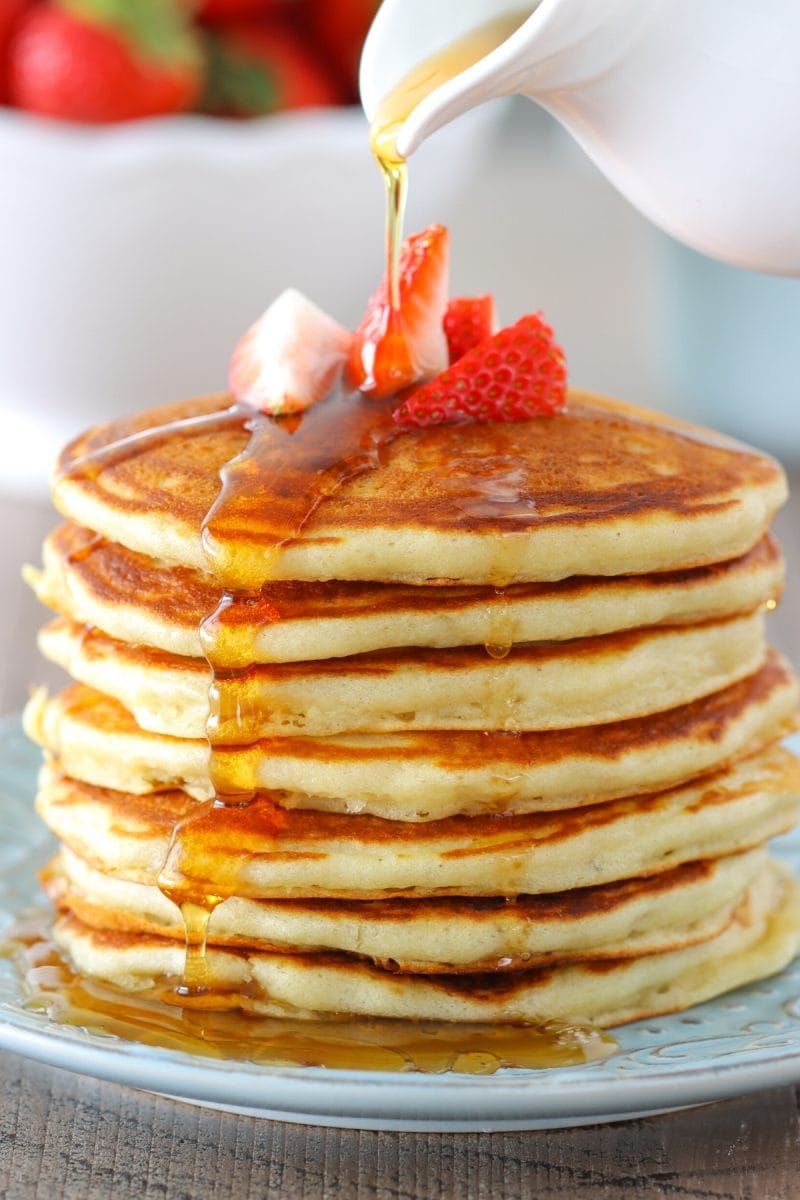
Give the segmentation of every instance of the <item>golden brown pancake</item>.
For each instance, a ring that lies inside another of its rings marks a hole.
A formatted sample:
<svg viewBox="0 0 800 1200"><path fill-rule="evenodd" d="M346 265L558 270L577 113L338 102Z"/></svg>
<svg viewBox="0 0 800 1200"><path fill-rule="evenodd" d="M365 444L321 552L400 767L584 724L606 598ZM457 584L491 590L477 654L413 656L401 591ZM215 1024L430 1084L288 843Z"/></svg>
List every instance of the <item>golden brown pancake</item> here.
<svg viewBox="0 0 800 1200"><path fill-rule="evenodd" d="M309 487L307 448L336 433L349 451L347 420L356 428L365 399L330 400L314 407L292 426L273 421L266 430L271 442L254 477L251 496L217 524L213 548L215 571L229 586L255 588L267 578L293 580L364 579L418 583L439 580L500 586L515 582L556 580L575 575L614 575L678 569L735 558L759 541L787 492L783 472L774 460L706 430L604 399L573 392L565 412L542 420L438 426L404 433L382 449L379 466L350 480L321 504L276 558L268 548L297 525L296 501ZM179 565L205 570L209 565L200 530L218 494L218 471L244 450L250 437L242 415L209 422L230 405L227 396L215 396L159 409L102 426L75 440L64 452L53 490L57 508L75 521L134 550ZM280 492L263 484L272 462L280 463Z"/></svg>
<svg viewBox="0 0 800 1200"><path fill-rule="evenodd" d="M26 723L47 749L36 808L63 848L43 879L59 907L56 940L81 971L136 989L180 977L184 963L178 904L211 909L205 1000L273 1015L398 1017L448 1021L593 1021L603 1026L690 1004L782 967L800 944L800 891L765 854L764 841L794 825L800 804L800 762L774 742L796 721L797 682L764 642L762 610L780 592L782 563L766 531L786 492L781 467L762 454L688 424L584 394L571 393L566 411L548 419L397 430L388 403L336 392L301 416L274 420L211 396L91 430L66 449L53 487L57 505L71 521L48 540L44 574L29 573L38 595L61 615L42 632L42 650L78 682L56 701L33 700ZM224 803L208 803L213 780Z"/></svg>
<svg viewBox="0 0 800 1200"><path fill-rule="evenodd" d="M642 718L592 728L524 733L455 731L406 734L274 738L216 750L227 775L277 793L282 806L365 813L396 820L432 820L461 813L542 811L574 807L675 785L754 752L792 731L798 723L798 681L778 653L770 650L764 667L746 679L684 706ZM82 685L74 685L50 701L38 692L25 711L25 730L57 759L62 770L77 780L135 794L179 786L200 800L213 797L205 740L176 739L142 731L122 705Z"/></svg>
<svg viewBox="0 0 800 1200"><path fill-rule="evenodd" d="M430 586L331 581L324 583L281 581L268 585L262 604L248 604L242 614L247 662L282 662L323 659L398 647L453 647L488 644L499 647L519 642L563 640L652 625L696 621L729 615L778 599L785 569L777 544L768 536L739 559L683 571L636 576L573 578L549 584L518 584L499 590L492 587ZM220 588L211 576L192 569L159 562L95 535L92 531L68 523L59 527L44 543L44 571L26 570L39 599L69 619L96 627L112 637L190 657L203 656L199 626L219 605ZM237 665L242 647L216 644L215 660L220 666Z"/></svg>
<svg viewBox="0 0 800 1200"><path fill-rule="evenodd" d="M228 898L214 910L209 925L209 940L215 945L298 952L345 952L396 969L418 973L517 970L544 963L585 958L630 958L679 948L714 937L729 924L733 911L766 863L766 851L761 847L738 855L684 864L670 871L607 885L549 895L508 898L447 897L377 900L255 900ZM178 908L155 887L126 881L100 872L64 848L43 873L44 886L53 903L95 928L184 939L184 929Z"/></svg>
<svg viewBox="0 0 800 1200"><path fill-rule="evenodd" d="M677 950L630 959L592 960L525 971L456 975L418 975L389 971L345 955L298 955L209 948L209 970L231 1005L266 1014L304 1018L345 1014L438 1021L518 1022L564 1021L608 1026L685 1008L782 969L792 960L800 944L800 888L777 863L754 882L727 928L710 940ZM179 980L183 961L182 946L166 938L92 929L70 915L56 922L54 938L81 971L137 990L165 979Z"/></svg>
<svg viewBox="0 0 800 1200"><path fill-rule="evenodd" d="M120 878L153 885L163 868L176 822L184 820L178 857L171 860L168 873L173 876L178 866L208 893L253 898L301 896L371 898L381 896L450 894L496 896L560 892L668 870L684 862L717 857L753 847L793 826L800 801L800 761L783 748L771 748L726 770L676 789L555 813L502 816L453 817L423 824L386 821L374 817L279 809L264 795L246 808L202 809L183 792L170 791L140 796L82 785L45 765L41 775L36 809L53 833L81 858ZM198 811L207 818L186 824L185 818Z"/></svg>
<svg viewBox="0 0 800 1200"><path fill-rule="evenodd" d="M717 621L630 631L564 642L514 646L507 655L497 660L482 647L395 650L313 662L260 665L226 686L214 739L221 744L250 743L260 737L299 734L326 736L347 732L382 732L412 730L526 730L564 728L610 722L667 710L723 688L759 669L765 656L762 613L756 612ZM41 652L83 683L120 701L144 728L176 737L203 738L210 715L211 672L206 663L120 642L59 617L40 633Z"/></svg>

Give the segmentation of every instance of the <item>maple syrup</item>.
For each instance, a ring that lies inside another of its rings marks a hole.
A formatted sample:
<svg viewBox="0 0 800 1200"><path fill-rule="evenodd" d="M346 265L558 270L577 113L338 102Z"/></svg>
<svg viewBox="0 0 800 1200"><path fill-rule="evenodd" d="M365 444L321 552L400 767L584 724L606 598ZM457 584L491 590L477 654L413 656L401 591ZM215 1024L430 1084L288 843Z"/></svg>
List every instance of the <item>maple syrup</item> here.
<svg viewBox="0 0 800 1200"><path fill-rule="evenodd" d="M375 1071L440 1073L449 1070L472 1075L490 1074L503 1067L546 1068L580 1065L609 1057L619 1047L611 1034L586 1026L465 1025L395 1020L359 1020L330 1018L323 1021L269 1018L248 1011L248 996L210 987L200 997L187 995L178 980L165 980L160 986L131 993L101 980L79 975L60 953L49 934L51 914L39 911L24 918L10 931L0 951L15 958L22 982L26 1008L47 1013L52 1020L97 1033L205 1057L251 1062L267 1066L307 1066Z"/></svg>
<svg viewBox="0 0 800 1200"><path fill-rule="evenodd" d="M488 635L484 644L487 654L494 659L499 660L506 658L509 654L515 640L514 633L514 619L511 611L509 598L505 589L497 587L494 590L497 603L491 615Z"/></svg>
<svg viewBox="0 0 800 1200"><path fill-rule="evenodd" d="M137 430L109 442L95 441L91 434L88 440L88 449L77 457L71 457L69 447L62 455L55 474L54 487L57 488L60 480L75 478L97 479L102 471L128 459L147 449L164 443L176 435L191 436L211 433L228 428L245 425L250 410L232 403L228 408L183 417Z"/></svg>
<svg viewBox="0 0 800 1200"><path fill-rule="evenodd" d="M478 27L420 63L397 84L381 102L370 126L370 145L382 175L386 196L386 267L390 304L396 312L399 308L399 284L398 269L408 182L407 161L397 150L397 135L408 116L429 94L483 58L509 38L531 14L535 4L525 9L505 14Z"/></svg>
<svg viewBox="0 0 800 1200"><path fill-rule="evenodd" d="M237 759L224 752L233 728L237 744L252 741L261 719L260 706L252 701L252 671L255 655L254 634L259 621L280 619L269 597L269 577L281 551L298 537L318 506L349 480L380 465L382 450L399 434L389 407L338 386L331 395L304 413L278 417L253 412L246 422L251 436L245 450L222 469L220 494L203 522L202 538L209 571L223 588L217 608L201 624L201 644L211 670L208 725L209 773L215 798L176 824L158 882L161 891L181 909L186 934L186 965L179 991L184 997L205 994L212 988L205 951L209 923L215 907L238 890L239 874L234 868L225 880L206 868L204 850L225 816L220 810L250 807L257 796L256 757ZM262 794L255 812L279 836L282 811ZM267 485L270 495L281 498L280 518L264 498Z"/></svg>

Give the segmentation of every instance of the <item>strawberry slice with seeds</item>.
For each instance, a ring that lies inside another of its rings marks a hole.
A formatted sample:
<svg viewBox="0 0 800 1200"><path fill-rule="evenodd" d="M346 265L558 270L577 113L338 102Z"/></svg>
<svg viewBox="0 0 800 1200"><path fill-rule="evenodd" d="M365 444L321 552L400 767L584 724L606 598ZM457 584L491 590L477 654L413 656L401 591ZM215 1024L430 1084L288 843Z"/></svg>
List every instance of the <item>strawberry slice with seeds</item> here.
<svg viewBox="0 0 800 1200"><path fill-rule="evenodd" d="M302 411L328 394L342 374L354 335L299 292L290 288L281 293L254 325L243 335L235 349L229 368L229 386L235 400L275 415Z"/></svg>
<svg viewBox="0 0 800 1200"><path fill-rule="evenodd" d="M386 276L372 296L356 333L348 368L348 379L352 386L378 399L394 394L421 380L439 374L448 364L447 342L443 327L447 298L449 239L447 229L440 225L432 225L421 232L410 236L403 242L398 269L399 305L396 310L391 306Z"/></svg>
<svg viewBox="0 0 800 1200"><path fill-rule="evenodd" d="M451 365L481 341L497 332L498 326L495 302L493 297L489 294L476 297L460 297L452 299L447 306L443 324L448 343L449 361Z"/></svg>
<svg viewBox="0 0 800 1200"><path fill-rule="evenodd" d="M432 381L415 389L393 413L394 420L403 427L425 426L444 423L525 420L536 416L551 415L563 409L566 402L567 373L563 351L555 341L553 332L540 314L530 314L469 350L453 365Z"/></svg>

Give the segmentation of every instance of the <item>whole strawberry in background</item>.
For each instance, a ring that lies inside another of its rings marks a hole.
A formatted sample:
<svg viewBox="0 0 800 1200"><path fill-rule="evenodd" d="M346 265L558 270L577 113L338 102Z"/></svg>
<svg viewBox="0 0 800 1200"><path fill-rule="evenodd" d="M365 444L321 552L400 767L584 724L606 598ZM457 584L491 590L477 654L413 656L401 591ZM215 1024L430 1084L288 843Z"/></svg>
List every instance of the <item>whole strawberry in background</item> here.
<svg viewBox="0 0 800 1200"><path fill-rule="evenodd" d="M344 98L342 90L304 35L287 22L276 17L257 21L227 23L209 31L206 38L207 58L207 79L200 105L202 111L217 115L242 117L261 116L280 110L340 104Z"/></svg>
<svg viewBox="0 0 800 1200"><path fill-rule="evenodd" d="M363 43L381 0L308 0L307 24L319 48L336 73L348 101L355 102L358 98L358 70ZM441 0L430 0L435 4Z"/></svg>
<svg viewBox="0 0 800 1200"><path fill-rule="evenodd" d="M258 18L287 8L302 0L198 0L196 7L196 16L199 21L209 24L223 24L235 21Z"/></svg>
<svg viewBox="0 0 800 1200"><path fill-rule="evenodd" d="M7 98L7 68L6 68L8 49L11 39L15 32L22 15L32 5L32 0L0 0L0 102L5 102Z"/></svg>
<svg viewBox="0 0 800 1200"><path fill-rule="evenodd" d="M181 0L51 0L33 6L16 28L9 47L7 92L10 103L27 111L67 120L95 123L117 122L183 111L193 107L202 86L203 57L200 41Z"/></svg>

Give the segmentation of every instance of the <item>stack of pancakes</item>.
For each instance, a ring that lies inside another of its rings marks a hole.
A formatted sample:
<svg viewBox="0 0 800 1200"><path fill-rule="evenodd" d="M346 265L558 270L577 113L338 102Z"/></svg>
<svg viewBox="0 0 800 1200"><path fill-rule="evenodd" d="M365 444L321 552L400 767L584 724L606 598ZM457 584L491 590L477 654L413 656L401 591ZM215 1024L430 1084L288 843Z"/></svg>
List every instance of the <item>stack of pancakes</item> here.
<svg viewBox="0 0 800 1200"><path fill-rule="evenodd" d="M788 666L764 641L763 616L781 592L782 559L767 530L786 487L776 462L702 430L576 392L562 415L533 421L432 427L403 434L383 448L373 469L349 480L310 513L301 530L275 553L283 496L266 477L237 515L227 553L210 554L205 518L219 496L219 473L244 452L250 435L243 421L213 423L229 401L217 396L94 430L67 449L53 494L67 521L48 538L33 588L58 615L41 633L41 650L76 680L59 697L35 696L27 710L27 730L46 750L37 808L62 845L44 877L59 910L55 938L80 971L135 989L182 977L184 921L158 884L175 832L213 798L219 776L258 790L251 804L212 808L212 832L178 847L214 903L205 958L215 990L250 1010L282 1016L355 1015L460 1021L616 1023L689 1005L782 968L800 946L799 888L767 854L764 843L798 819L800 764L778 743L796 724L799 688ZM238 615L213 647L214 679L200 628L228 588ZM226 677L236 678L236 705L217 703ZM205 736L213 715L213 757Z"/></svg>

